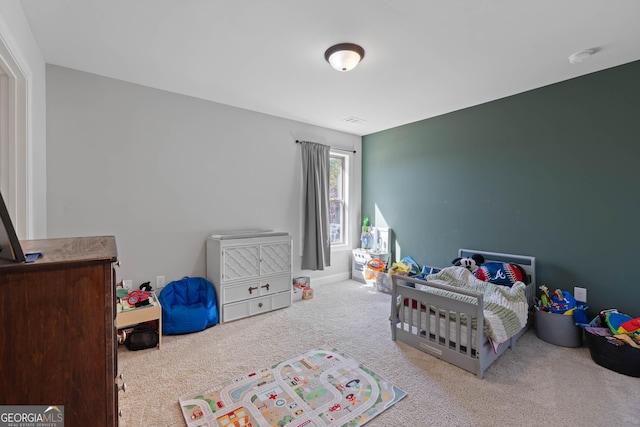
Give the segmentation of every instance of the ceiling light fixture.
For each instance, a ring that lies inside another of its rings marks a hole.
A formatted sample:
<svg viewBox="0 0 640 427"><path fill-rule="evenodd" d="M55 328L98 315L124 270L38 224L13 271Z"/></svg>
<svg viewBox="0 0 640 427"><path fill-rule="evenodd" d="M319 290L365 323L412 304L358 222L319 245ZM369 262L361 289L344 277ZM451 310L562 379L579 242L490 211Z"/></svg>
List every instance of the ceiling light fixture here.
<svg viewBox="0 0 640 427"><path fill-rule="evenodd" d="M599 50L596 48L590 48L592 49L587 49L573 54L568 57L570 64L574 64L586 61L591 58L591 56L597 52Z"/></svg>
<svg viewBox="0 0 640 427"><path fill-rule="evenodd" d="M340 43L328 48L325 53L325 58L334 69L343 72L349 71L356 67L363 58L364 56L364 50L361 46L351 43Z"/></svg>

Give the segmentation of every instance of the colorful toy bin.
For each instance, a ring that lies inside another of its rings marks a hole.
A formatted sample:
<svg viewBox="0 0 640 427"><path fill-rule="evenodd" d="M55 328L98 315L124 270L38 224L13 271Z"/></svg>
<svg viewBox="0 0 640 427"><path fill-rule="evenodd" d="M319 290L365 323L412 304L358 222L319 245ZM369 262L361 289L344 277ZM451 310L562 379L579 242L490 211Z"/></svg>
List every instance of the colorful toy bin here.
<svg viewBox="0 0 640 427"><path fill-rule="evenodd" d="M392 290L392 280L391 275L383 272L373 272L374 277L376 286L376 291L383 293L391 294Z"/></svg>
<svg viewBox="0 0 640 427"><path fill-rule="evenodd" d="M618 373L633 377L640 377L640 349L627 345L617 345L604 336L589 332L589 328L585 328L585 337L592 360L597 364ZM591 327L598 328L603 327L600 317L596 317L590 324Z"/></svg>
<svg viewBox="0 0 640 427"><path fill-rule="evenodd" d="M311 297L308 291L305 298L305 291L310 290L310 277L303 276L299 277L293 278L292 301L298 301L304 299L309 299L314 296L311 290Z"/></svg>

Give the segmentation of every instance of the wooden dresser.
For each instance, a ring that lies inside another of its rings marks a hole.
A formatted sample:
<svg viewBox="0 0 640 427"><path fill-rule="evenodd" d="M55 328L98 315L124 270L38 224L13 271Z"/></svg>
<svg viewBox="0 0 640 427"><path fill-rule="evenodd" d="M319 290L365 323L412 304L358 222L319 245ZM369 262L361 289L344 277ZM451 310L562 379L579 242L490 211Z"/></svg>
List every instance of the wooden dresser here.
<svg viewBox="0 0 640 427"><path fill-rule="evenodd" d="M114 263L118 260L115 238L111 236L96 237L67 238L21 241L24 253L43 251L43 256L33 263L13 263L0 261L0 405L63 405L65 426L118 426L117 348L115 322L115 282Z"/></svg>

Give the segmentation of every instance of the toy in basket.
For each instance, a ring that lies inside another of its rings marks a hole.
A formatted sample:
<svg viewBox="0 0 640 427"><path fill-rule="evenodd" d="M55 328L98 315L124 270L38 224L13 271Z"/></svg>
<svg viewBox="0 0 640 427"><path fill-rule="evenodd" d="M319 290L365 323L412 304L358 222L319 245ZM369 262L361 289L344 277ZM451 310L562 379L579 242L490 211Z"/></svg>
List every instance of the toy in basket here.
<svg viewBox="0 0 640 427"><path fill-rule="evenodd" d="M615 309L603 310L585 329L586 339L592 360L599 365L625 375L636 377L640 377L640 318L633 318L627 315L620 313Z"/></svg>
<svg viewBox="0 0 640 427"><path fill-rule="evenodd" d="M371 277L375 282L376 290L383 293L392 294L393 288L392 275L409 276L413 276L422 279L430 274L435 274L441 270L438 268L426 266L421 268L410 256L404 256L400 262L393 262L387 273L384 269L387 263L375 265L369 268Z"/></svg>
<svg viewBox="0 0 640 427"><path fill-rule="evenodd" d="M374 272L376 287L377 292L380 292L390 294L392 293L392 279L390 274L382 272Z"/></svg>
<svg viewBox="0 0 640 427"><path fill-rule="evenodd" d="M557 289L552 294L544 284L539 287L542 292L541 298L536 306L535 319L535 327L537 337L552 344L567 347L578 347L582 345L582 340L583 332L581 326L586 326L586 311L590 307L585 303L577 301L569 292Z"/></svg>
<svg viewBox="0 0 640 427"><path fill-rule="evenodd" d="M365 267L364 274L365 280L372 285L375 286L378 292L391 293L391 289L392 285L390 276L386 272L386 268L387 262L383 260L372 258L367 263Z"/></svg>
<svg viewBox="0 0 640 427"><path fill-rule="evenodd" d="M309 299L313 298L313 290L310 285L310 277L298 277L293 279L293 295L292 300L294 301L302 299Z"/></svg>

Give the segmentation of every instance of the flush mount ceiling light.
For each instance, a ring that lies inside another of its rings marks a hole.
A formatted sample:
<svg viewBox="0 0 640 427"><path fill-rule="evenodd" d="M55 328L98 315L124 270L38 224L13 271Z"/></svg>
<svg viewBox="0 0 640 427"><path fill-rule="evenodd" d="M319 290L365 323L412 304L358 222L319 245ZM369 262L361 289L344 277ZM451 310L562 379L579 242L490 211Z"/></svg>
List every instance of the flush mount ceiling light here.
<svg viewBox="0 0 640 427"><path fill-rule="evenodd" d="M597 52L599 50L596 48L590 48L592 49L587 49L573 54L568 57L570 64L574 64L579 63L586 61L591 58L591 56Z"/></svg>
<svg viewBox="0 0 640 427"><path fill-rule="evenodd" d="M327 49L325 53L325 58L334 69L343 72L349 71L356 67L363 58L364 56L364 50L361 46L351 43L340 43Z"/></svg>

